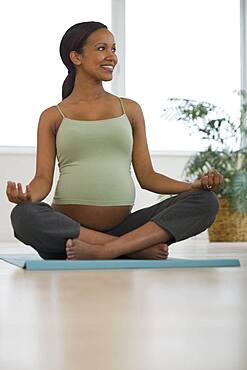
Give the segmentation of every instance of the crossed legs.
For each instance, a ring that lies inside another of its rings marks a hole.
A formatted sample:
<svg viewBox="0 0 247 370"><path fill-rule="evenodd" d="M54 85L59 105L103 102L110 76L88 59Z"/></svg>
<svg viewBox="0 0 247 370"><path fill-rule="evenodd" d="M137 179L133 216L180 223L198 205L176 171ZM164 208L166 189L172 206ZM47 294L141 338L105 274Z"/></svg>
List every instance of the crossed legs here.
<svg viewBox="0 0 247 370"><path fill-rule="evenodd" d="M213 222L218 209L218 202L215 193L202 191L185 192L156 204L137 211L131 214L119 225L103 233L81 227L78 222L63 214L54 210L47 204L43 202L29 203L22 203L14 207L11 213L11 220L16 238L25 244L33 247L43 259L112 259L127 255L131 258L165 258L168 254L168 244L186 239L207 229Z"/></svg>
<svg viewBox="0 0 247 370"><path fill-rule="evenodd" d="M99 233L94 240L86 239L83 230L78 238L68 238L66 245L67 259L112 259L126 255L132 258L142 258L143 254L150 255L147 258L164 258L164 252L168 255L168 244L173 241L180 241L197 234L208 228L213 222L218 209L218 202L214 193L201 190L198 191L184 192L179 195L163 201L153 206L137 211L126 219L116 232L117 238L113 238L107 234L100 239ZM118 234L119 230L125 232ZM134 229L131 227L135 225Z"/></svg>
<svg viewBox="0 0 247 370"><path fill-rule="evenodd" d="M139 252L126 254L127 258L140 259L166 259L169 253L168 249L168 245L165 243L159 243L153 246L140 250ZM104 244L110 242L119 238L118 236L110 235L105 233L92 230L81 226L80 229L80 233L78 237L79 241L85 242L89 244ZM69 259L75 258L75 250L78 247L74 248L76 242L68 242L68 247L66 247L67 257Z"/></svg>
<svg viewBox="0 0 247 370"><path fill-rule="evenodd" d="M79 237L74 239L68 239L66 246L66 250L68 259L113 259L126 254L129 258L140 258L165 259L168 255L168 247L167 242L171 241L173 237L171 234L163 229L154 222L150 221L136 229L118 237L90 230L85 228L81 228Z"/></svg>
<svg viewBox="0 0 247 370"><path fill-rule="evenodd" d="M49 205L43 202L38 202L34 203L23 203L15 206L11 213L11 220L16 238L25 244L33 247L43 259L95 259L116 258L119 256L127 256L128 258L149 259L165 259L168 255L168 247L164 239L152 240L142 246L140 237L137 245L129 243L139 233L130 230L133 225L132 216L128 227L121 236L97 231L80 226L79 223L65 215L52 209ZM122 248L121 244L126 244L127 238L122 236L128 235L128 245ZM155 229L163 230L157 226ZM116 245L117 250L113 251ZM150 233L151 229L146 232ZM142 222L139 226L144 224Z"/></svg>

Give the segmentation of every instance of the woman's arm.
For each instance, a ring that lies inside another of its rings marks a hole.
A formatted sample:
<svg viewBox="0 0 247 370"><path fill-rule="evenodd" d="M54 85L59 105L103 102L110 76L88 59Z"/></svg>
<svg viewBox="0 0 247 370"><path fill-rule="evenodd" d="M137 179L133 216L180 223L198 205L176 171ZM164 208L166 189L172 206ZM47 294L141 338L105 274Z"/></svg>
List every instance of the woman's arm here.
<svg viewBox="0 0 247 370"><path fill-rule="evenodd" d="M146 180L146 181L144 189L147 190L160 194L178 194L187 191L193 190L193 188L192 183L189 183L173 179L159 173L155 172Z"/></svg>
<svg viewBox="0 0 247 370"><path fill-rule="evenodd" d="M37 136L37 142L36 165L36 171L35 175L33 179L29 184L31 193L32 201L40 201L44 199L49 193L52 187L54 173L56 153L56 127L57 121L60 117L59 113L55 107L52 107L45 110L41 115L39 120Z"/></svg>
<svg viewBox="0 0 247 370"><path fill-rule="evenodd" d="M148 147L146 135L144 116L141 108L139 104L129 99L125 99L126 105L126 112L132 124L133 130L133 143L132 162L136 176L141 188L160 194L176 194L187 191L198 189L212 189L214 190L223 183L223 177L215 171L211 171L200 179L190 183L176 180L154 171Z"/></svg>
<svg viewBox="0 0 247 370"><path fill-rule="evenodd" d="M17 183L17 187L15 182L9 181L8 182L6 193L10 202L19 203L26 201L30 201L35 202L43 200L49 193L52 187L54 172L56 153L56 126L60 116L55 107L51 107L42 112L39 120L37 136L36 170L35 176L26 188L26 193L24 193L21 183Z"/></svg>

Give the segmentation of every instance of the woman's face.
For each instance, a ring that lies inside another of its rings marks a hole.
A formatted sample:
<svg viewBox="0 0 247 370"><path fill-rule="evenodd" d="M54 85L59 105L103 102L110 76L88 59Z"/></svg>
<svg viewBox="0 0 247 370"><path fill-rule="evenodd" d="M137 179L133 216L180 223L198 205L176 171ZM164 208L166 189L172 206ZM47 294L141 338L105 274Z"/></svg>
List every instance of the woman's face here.
<svg viewBox="0 0 247 370"><path fill-rule="evenodd" d="M92 77L96 78L98 80L103 81L107 81L112 80L114 67L115 67L118 61L116 54L116 47L113 35L108 29L102 28L92 33L88 38L86 42L80 55L80 59L81 63L78 65L78 69Z"/></svg>

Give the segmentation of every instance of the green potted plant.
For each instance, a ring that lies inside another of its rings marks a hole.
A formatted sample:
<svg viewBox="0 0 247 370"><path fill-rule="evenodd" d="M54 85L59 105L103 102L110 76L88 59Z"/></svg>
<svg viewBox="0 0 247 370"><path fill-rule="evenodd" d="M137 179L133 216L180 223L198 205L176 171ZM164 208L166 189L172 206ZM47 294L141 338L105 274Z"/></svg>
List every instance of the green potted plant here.
<svg viewBox="0 0 247 370"><path fill-rule="evenodd" d="M213 168L217 169L224 177L224 185L217 191L220 207L218 214L214 223L209 229L209 241L247 241L247 149L244 145L244 141L247 133L246 126L246 120L247 106L246 101L247 95L245 91L240 91L241 101L240 117L234 119L225 111L212 103L187 99L172 98L168 99L167 104L164 110L164 117L171 119L176 119L183 122L187 126L191 134L195 132L199 133L206 144L205 150L195 153L188 161L184 169L184 174L187 180L195 180Z"/></svg>

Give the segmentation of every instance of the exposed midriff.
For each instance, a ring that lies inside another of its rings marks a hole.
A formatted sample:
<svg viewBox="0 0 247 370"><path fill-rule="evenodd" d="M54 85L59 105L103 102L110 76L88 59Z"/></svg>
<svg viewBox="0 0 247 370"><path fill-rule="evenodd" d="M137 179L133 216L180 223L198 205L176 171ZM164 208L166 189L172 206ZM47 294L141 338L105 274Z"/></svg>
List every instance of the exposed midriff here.
<svg viewBox="0 0 247 370"><path fill-rule="evenodd" d="M121 223L128 215L131 212L132 206L105 206L71 205L67 205L53 204L52 207L58 211L63 213L80 223L80 225L85 227L99 231L105 231Z"/></svg>

